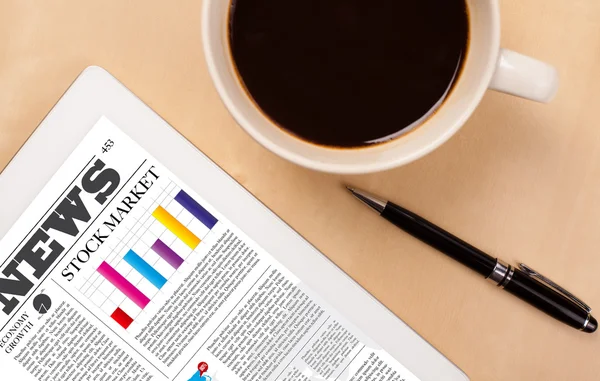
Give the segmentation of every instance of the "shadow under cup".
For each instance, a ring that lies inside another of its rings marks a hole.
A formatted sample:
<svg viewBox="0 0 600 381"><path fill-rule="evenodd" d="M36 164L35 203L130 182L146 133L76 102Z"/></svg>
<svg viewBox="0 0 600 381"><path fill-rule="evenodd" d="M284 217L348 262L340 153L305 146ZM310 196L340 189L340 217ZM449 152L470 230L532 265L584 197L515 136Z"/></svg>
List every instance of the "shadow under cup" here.
<svg viewBox="0 0 600 381"><path fill-rule="evenodd" d="M226 0L207 0L204 5L203 20L203 39L208 67L217 89L227 108L241 126L262 145L280 156L305 167L328 172L345 173L366 173L388 169L416 160L442 144L458 130L471 114L481 99L493 75L499 50L499 18L496 0L483 1L471 0L467 1L469 12L469 39L467 59L463 61L462 71L442 105L430 115L419 121L420 126L407 134L408 129L402 129L400 138L395 138L383 144L376 144L347 149L315 144L295 136L279 126L257 105L238 75L237 67L230 54L229 34L230 2Z"/></svg>

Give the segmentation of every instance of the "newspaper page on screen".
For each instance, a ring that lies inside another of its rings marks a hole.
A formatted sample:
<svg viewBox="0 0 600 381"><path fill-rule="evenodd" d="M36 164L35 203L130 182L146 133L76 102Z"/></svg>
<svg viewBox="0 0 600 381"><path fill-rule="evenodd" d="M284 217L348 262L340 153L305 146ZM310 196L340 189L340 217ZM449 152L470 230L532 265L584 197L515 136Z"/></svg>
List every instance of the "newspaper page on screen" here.
<svg viewBox="0 0 600 381"><path fill-rule="evenodd" d="M102 117L0 243L0 361L5 375L26 380L88 380L303 381L415 381L414 375L329 306L289 271L107 119Z"/></svg>

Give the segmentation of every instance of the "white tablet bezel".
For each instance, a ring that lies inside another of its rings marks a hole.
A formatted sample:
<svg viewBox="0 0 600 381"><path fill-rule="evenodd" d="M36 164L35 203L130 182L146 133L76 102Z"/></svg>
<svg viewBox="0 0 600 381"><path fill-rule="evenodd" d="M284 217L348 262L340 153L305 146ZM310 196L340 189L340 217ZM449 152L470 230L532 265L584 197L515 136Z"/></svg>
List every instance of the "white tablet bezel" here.
<svg viewBox="0 0 600 381"><path fill-rule="evenodd" d="M109 73L98 67L88 67L76 80L0 175L0 199L4 201L0 221L0 238L4 236L101 116L105 116L109 119L265 249L326 301L422 380L447 380L452 381L469 380L463 372L366 291L204 155ZM212 178L211 187L201 186L206 177ZM202 177L192 174L203 173Z"/></svg>

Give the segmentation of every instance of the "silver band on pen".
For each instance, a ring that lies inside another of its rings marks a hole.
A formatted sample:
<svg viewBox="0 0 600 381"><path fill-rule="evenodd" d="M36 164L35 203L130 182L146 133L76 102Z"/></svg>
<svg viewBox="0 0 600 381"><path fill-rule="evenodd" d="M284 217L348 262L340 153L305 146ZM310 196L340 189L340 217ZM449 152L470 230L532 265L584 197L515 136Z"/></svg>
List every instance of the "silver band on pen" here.
<svg viewBox="0 0 600 381"><path fill-rule="evenodd" d="M504 288L511 280L514 273L514 268L501 260L497 258L496 264L491 274L487 278L499 287Z"/></svg>

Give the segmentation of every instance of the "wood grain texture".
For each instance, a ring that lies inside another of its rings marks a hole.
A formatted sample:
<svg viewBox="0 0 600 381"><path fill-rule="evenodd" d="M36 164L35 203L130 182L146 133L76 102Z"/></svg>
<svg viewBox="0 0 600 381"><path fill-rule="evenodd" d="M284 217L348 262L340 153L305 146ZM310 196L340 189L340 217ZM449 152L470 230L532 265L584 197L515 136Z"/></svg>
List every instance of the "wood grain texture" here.
<svg viewBox="0 0 600 381"><path fill-rule="evenodd" d="M378 219L342 191L341 184L347 182L386 196L434 221L481 248L510 261L522 260L570 288L593 306L600 306L600 285L597 274L600 267L600 115L600 3L596 0L535 0L502 2L502 45L554 64L563 79L557 98L551 105L541 105L490 91L468 123L456 136L435 152L413 164L385 173L362 176L338 176L311 172L280 159L257 144L237 126L220 101L212 85L202 55L200 33L200 1L116 0L61 1L0 0L0 168L4 167L73 80L88 65L100 65L108 70L223 168L471 376L473 380L600 380L600 334L586 335L565 326L483 281L480 277Z"/></svg>

